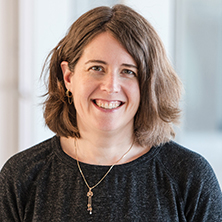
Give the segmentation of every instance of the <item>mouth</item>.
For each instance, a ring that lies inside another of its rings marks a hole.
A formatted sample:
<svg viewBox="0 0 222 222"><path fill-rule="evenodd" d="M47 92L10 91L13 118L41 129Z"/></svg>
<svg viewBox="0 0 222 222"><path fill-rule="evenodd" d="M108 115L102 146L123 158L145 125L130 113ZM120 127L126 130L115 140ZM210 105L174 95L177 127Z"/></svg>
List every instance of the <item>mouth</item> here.
<svg viewBox="0 0 222 222"><path fill-rule="evenodd" d="M108 101L97 99L93 100L92 100L95 105L101 108L111 110L111 109L115 109L123 105L124 103L120 101Z"/></svg>

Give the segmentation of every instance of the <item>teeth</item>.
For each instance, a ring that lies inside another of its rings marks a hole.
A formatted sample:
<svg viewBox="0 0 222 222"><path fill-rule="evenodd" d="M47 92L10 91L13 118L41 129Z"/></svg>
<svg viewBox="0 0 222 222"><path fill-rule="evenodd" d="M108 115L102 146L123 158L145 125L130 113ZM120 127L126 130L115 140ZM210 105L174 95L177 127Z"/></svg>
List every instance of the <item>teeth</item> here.
<svg viewBox="0 0 222 222"><path fill-rule="evenodd" d="M121 102L117 101L108 102L106 101L99 100L95 100L96 105L97 105L102 108L107 109L112 109L116 108L120 106Z"/></svg>

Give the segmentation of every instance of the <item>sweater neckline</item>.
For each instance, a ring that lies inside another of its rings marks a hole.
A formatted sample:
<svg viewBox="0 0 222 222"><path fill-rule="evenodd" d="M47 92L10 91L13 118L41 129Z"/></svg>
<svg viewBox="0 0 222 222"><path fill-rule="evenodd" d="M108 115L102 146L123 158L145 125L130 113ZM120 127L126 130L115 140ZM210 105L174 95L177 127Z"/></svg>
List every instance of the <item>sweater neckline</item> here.
<svg viewBox="0 0 222 222"><path fill-rule="evenodd" d="M133 168L142 163L145 162L151 161L160 151L162 147L163 146L153 146L149 151L136 159L126 163L115 165L115 168L117 168L120 170L125 170ZM59 159L64 163L70 166L71 167L75 167L76 169L76 159L73 158L64 152L61 146L60 139L60 137L58 136L54 136L53 139L53 144L54 150ZM80 162L81 166L88 168L89 167L92 169L99 170L101 169L102 170L106 169L110 167L109 165L97 165Z"/></svg>

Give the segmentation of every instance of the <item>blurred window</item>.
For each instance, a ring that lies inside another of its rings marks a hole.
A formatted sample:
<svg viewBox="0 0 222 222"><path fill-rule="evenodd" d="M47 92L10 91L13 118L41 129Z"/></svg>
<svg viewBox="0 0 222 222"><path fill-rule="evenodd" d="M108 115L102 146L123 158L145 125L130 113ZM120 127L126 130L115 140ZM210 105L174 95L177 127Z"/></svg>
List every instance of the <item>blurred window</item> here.
<svg viewBox="0 0 222 222"><path fill-rule="evenodd" d="M183 0L178 3L177 14L178 22L177 27L179 31L177 38L177 46L178 50L177 59L177 68L180 73L185 86L185 93L183 106L184 114L183 128L179 139L182 144L197 151L206 157L212 165L222 185L222 103L222 0Z"/></svg>

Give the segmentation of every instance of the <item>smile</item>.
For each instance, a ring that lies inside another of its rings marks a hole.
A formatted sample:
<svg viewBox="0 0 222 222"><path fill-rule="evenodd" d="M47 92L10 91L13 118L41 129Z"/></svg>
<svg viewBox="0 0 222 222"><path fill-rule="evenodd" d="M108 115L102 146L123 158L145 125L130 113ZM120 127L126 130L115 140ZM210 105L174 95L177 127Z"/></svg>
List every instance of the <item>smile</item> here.
<svg viewBox="0 0 222 222"><path fill-rule="evenodd" d="M123 103L120 101L107 101L101 100L97 99L99 100L93 100L94 103L99 107L105 109L114 109L120 107Z"/></svg>

